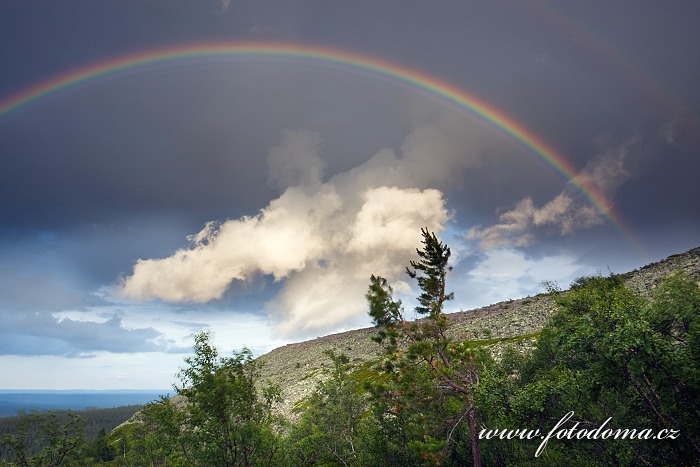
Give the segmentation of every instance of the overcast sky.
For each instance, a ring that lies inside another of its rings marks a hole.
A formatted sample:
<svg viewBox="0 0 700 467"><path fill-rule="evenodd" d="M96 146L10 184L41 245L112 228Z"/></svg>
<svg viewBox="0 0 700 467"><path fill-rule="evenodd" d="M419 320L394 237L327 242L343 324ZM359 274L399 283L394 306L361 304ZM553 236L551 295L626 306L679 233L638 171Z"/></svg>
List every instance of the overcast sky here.
<svg viewBox="0 0 700 467"><path fill-rule="evenodd" d="M147 65L76 83L0 114L0 388L170 388L198 329L211 329L223 355L247 345L258 355L282 344L369 325L364 297L371 273L385 275L408 304L417 291L403 271L420 245L420 229L427 226L452 247L451 310L468 309L542 292L541 281L554 280L564 287L583 274L624 272L700 245L700 3L691 1L349 1L49 1L23 0L0 4L0 107L33 87L46 85L77 70L147 51L198 44L256 42L319 47L405 68L479 99L559 153L574 171L572 181L499 127L434 93L346 63L271 55L204 56ZM604 213L576 185L582 183L599 195L610 210Z"/></svg>

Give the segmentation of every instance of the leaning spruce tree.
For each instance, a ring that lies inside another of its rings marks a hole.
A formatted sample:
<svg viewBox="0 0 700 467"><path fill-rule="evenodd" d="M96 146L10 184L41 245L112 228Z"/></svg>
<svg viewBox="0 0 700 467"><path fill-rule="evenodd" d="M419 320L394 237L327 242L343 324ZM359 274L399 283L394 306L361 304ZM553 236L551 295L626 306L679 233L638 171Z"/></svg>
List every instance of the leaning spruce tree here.
<svg viewBox="0 0 700 467"><path fill-rule="evenodd" d="M424 365L434 381L429 386L434 393L428 399L440 400L446 394L456 395L464 401L462 414L458 417L452 417L445 421L452 425L448 431L442 452L443 456L449 448L456 427L464 418L468 420L473 466L482 466L478 435L477 414L474 399L474 394L479 382L478 367L480 360L478 350L467 342L457 342L446 334L451 319L444 313L444 303L453 298L453 293L446 293L446 277L451 268L448 264L451 252L449 247L442 243L435 235L426 229L421 229L423 249L416 249L420 259L412 262L406 271L411 278L416 279L421 292L415 312L425 318L410 322L405 319L401 302L392 298L392 290L385 278L372 275L367 296L369 312L374 324L380 327L375 341L385 344L385 369L395 381L406 382L408 372L418 365ZM395 389L396 394L405 394L404 389Z"/></svg>

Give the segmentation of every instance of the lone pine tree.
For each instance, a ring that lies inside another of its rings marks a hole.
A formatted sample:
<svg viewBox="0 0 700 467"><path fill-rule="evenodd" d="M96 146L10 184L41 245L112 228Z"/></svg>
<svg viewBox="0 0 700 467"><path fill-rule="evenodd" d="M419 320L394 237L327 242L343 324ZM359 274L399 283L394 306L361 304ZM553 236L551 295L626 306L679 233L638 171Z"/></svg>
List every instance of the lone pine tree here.
<svg viewBox="0 0 700 467"><path fill-rule="evenodd" d="M446 277L451 268L448 264L451 253L450 248L426 229L421 229L423 249L416 249L420 260L412 261L406 271L411 278L416 279L421 292L415 310L423 319L409 321L405 319L401 302L393 298L391 288L384 277L372 276L366 297L369 305L369 313L375 325L380 327L375 341L386 344L384 369L390 376L389 383L374 388L374 396L385 399L387 410L395 415L409 405L438 404L440 408L438 412L443 419L438 432L422 437L427 441L413 442L412 446L422 451L424 459L432 457L437 461L449 451L457 426L465 417L468 421L473 465L478 467L482 465L478 435L477 412L474 400L474 393L479 383L479 367L483 359L483 351L467 342L458 342L446 334L451 319L444 312L445 303L453 298L453 293L446 293ZM418 422L426 419L425 413L437 413L427 410L419 412ZM424 371L417 371L417 367L424 367ZM406 400L406 395L412 395L411 400ZM429 381L416 381L422 377Z"/></svg>

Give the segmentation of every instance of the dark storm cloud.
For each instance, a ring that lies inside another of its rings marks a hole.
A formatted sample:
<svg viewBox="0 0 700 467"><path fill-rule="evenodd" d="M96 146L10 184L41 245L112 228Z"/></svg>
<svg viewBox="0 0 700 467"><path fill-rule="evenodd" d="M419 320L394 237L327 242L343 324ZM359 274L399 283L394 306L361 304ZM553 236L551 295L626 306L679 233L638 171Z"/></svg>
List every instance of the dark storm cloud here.
<svg viewBox="0 0 700 467"><path fill-rule="evenodd" d="M103 222L111 223L140 212L147 216L161 212L180 210L185 212L221 208L224 200L239 199L254 203L264 198L256 198L256 178L264 179L264 175L256 165L255 151L240 140L235 122L210 122L199 120L197 114L186 107L169 105L177 96L152 96L151 100L138 95L144 89L127 89L113 97L87 102L79 96L55 106L46 123L35 119L28 123L12 121L2 127L2 149L9 157L4 162L1 185L3 219L18 224L60 227L64 224ZM231 153L232 148L243 153L252 153L249 157L241 158ZM118 98L123 92L128 98Z"/></svg>
<svg viewBox="0 0 700 467"><path fill-rule="evenodd" d="M67 99L46 100L37 110L23 109L4 118L0 127L0 148L5 155L0 173L0 222L17 228L60 229L74 225L128 223L133 217L179 216L198 225L212 219L235 216L256 211L276 193L267 184L266 154L285 128L291 126L318 130L323 136L323 144L332 145L327 152L329 171L353 165L388 143L397 142L403 137L395 122L380 131L372 122L375 117L391 122L402 121L392 108L398 89L385 88L380 93L370 80L337 76L328 77L300 67L261 66L235 62L231 65L212 65L193 70L183 67L139 74L127 82L97 83L76 87ZM352 142L355 134L363 134L359 142Z"/></svg>

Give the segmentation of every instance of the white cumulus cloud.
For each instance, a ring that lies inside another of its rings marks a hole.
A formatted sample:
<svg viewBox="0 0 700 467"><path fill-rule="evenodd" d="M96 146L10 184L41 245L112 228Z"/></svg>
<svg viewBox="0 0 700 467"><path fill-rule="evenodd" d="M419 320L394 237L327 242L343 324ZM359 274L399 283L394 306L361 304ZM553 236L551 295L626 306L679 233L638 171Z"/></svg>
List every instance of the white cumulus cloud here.
<svg viewBox="0 0 700 467"><path fill-rule="evenodd" d="M140 300L160 299L170 302L206 302L221 298L233 281L247 281L258 275L267 275L284 282L281 291L266 304L279 336L306 336L366 317L365 291L371 274L381 274L394 281L402 278L404 267L414 256L421 239L420 229L425 227L437 233L441 232L450 216L442 191L431 187L475 161L465 158L459 143L438 127L424 127L416 130L408 136L398 155L392 150L384 149L362 165L323 181L324 163L319 154L320 136L307 131L285 132L280 143L268 153L270 181L282 190L282 194L254 216L209 223L198 233L189 237L190 245L165 258L138 259L131 275L123 279L119 289L125 296Z"/></svg>

